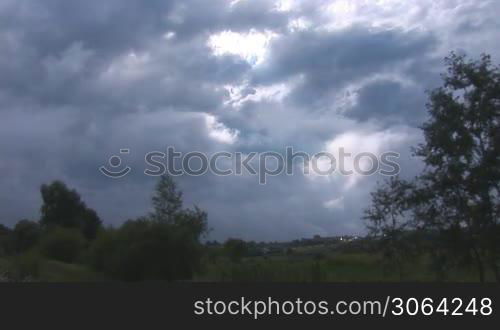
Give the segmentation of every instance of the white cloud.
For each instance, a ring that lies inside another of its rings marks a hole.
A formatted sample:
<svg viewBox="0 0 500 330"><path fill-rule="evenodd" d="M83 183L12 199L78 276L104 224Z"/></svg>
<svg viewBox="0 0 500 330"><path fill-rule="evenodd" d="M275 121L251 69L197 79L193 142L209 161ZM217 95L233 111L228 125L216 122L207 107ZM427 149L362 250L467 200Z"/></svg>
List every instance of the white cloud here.
<svg viewBox="0 0 500 330"><path fill-rule="evenodd" d="M275 8L277 11L288 12L294 9L297 4L295 0L278 0L277 2L276 0Z"/></svg>
<svg viewBox="0 0 500 330"><path fill-rule="evenodd" d="M235 32L228 30L215 34L211 35L208 40L208 44L215 56L228 55L237 55L244 59L249 63L253 65L258 65L264 60L267 54L269 44L276 34L270 31L258 31L252 28L249 32L243 33Z"/></svg>
<svg viewBox="0 0 500 330"><path fill-rule="evenodd" d="M291 32L295 32L299 31L306 30L312 26L313 25L311 21L306 18L302 17L301 17L294 19L290 20L288 24L288 28Z"/></svg>
<svg viewBox="0 0 500 330"><path fill-rule="evenodd" d="M490 6L494 6L494 1L488 0L454 0L446 1L424 0L409 0L405 1L395 0L358 0L354 1L346 0L334 0L321 5L321 14L325 20L320 27L330 30L336 30L357 25L362 25L374 28L379 28L392 29L397 28L405 30L419 29L424 30L434 30L439 28L441 33L448 31L460 22L460 15L465 11L471 13L480 8L486 8Z"/></svg>
<svg viewBox="0 0 500 330"><path fill-rule="evenodd" d="M170 32L165 33L163 37L166 40L171 40L175 38L176 34L176 33L172 31L168 31Z"/></svg>
<svg viewBox="0 0 500 330"><path fill-rule="evenodd" d="M241 85L227 85L223 87L228 93L225 104L229 105L238 110L240 108L247 102L252 101L250 102L272 101L281 102L289 93L291 89L290 84L286 83L275 84L273 85L252 87L245 83Z"/></svg>
<svg viewBox="0 0 500 330"><path fill-rule="evenodd" d="M209 136L214 140L221 143L228 144L234 144L237 140L239 135L239 131L235 129L231 129L227 127L222 123L219 122L215 116L206 113L205 117L206 127L208 131Z"/></svg>
<svg viewBox="0 0 500 330"><path fill-rule="evenodd" d="M308 178L314 181L318 179L329 181L335 180L341 182L344 190L349 190L357 185L366 176L358 171L370 171L374 165L369 157L364 157L360 158L359 165L355 165L355 159L357 155L364 153L372 153L379 161L382 153L392 151L409 141L412 137L409 133L402 129L388 129L380 131L352 131L346 132L325 143L325 147L324 151L334 157L334 162L328 157L317 157L314 164L312 159L306 166L309 171ZM341 169L345 173L350 172L348 175L341 173Z"/></svg>
<svg viewBox="0 0 500 330"><path fill-rule="evenodd" d="M241 2L245 1L247 0L230 0L230 4L229 2L230 7L232 7L236 5Z"/></svg>

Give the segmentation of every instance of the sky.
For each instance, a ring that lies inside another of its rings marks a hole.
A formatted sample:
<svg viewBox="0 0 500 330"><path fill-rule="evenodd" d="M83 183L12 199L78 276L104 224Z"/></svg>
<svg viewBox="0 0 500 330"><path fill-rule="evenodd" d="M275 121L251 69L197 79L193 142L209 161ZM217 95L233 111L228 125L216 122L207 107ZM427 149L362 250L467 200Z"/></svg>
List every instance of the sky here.
<svg viewBox="0 0 500 330"><path fill-rule="evenodd" d="M283 152L287 146L309 153L334 151L341 147L351 152L399 152L402 177L412 177L423 167L420 161L412 157L411 148L423 140L419 127L426 119L426 91L438 87L444 67L443 59L451 50L475 58L485 52L500 64L500 2L483 0L411 0L405 1L383 0L336 1L310 0L110 0L88 1L56 0L0 0L0 223L12 225L22 218L38 220L41 203L39 185L59 179L76 189L108 226L149 213L151 194L157 178L144 175L144 155L151 151L165 151L169 145L182 152ZM182 176L175 178L183 192L187 208L195 204L208 212L211 239L238 238L261 241L282 241L317 235L327 236L351 234L362 235L365 231L361 212L369 205L370 193L384 176L314 176L297 173L272 177L262 186L255 176ZM97 169L124 148L131 149L121 160L133 169L129 175L118 180L103 176Z"/></svg>

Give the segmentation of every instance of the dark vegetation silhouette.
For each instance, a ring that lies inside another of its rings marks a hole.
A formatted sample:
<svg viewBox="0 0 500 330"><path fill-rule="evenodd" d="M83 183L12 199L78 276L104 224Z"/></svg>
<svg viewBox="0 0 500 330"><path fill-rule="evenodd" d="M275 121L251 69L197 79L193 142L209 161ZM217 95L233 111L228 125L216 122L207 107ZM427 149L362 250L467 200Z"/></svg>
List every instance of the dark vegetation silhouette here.
<svg viewBox="0 0 500 330"><path fill-rule="evenodd" d="M86 204L81 199L80 195L74 190L70 190L63 182L56 181L49 185L42 185L41 189L41 194L43 202L41 209L42 216L40 220L40 225L48 230L52 227L75 228L79 229L86 239L91 240L95 238L102 223L97 214L94 210L87 208Z"/></svg>
<svg viewBox="0 0 500 330"><path fill-rule="evenodd" d="M397 267L401 268L401 260L407 257L409 245L415 245L422 254L426 248L439 279L445 278L452 268L462 265L474 265L480 282L485 282L487 270L492 272L496 281L500 281L499 265L500 261L500 79L500 69L492 64L490 56L484 55L477 61L468 60L465 56L452 53L446 60L448 71L443 77L444 85L430 92L428 105L429 119L422 127L426 141L414 149L415 156L423 160L425 167L422 173L412 180L392 178L372 194L372 206L366 210L365 217L372 234L380 239L381 246L389 260Z"/></svg>
<svg viewBox="0 0 500 330"><path fill-rule="evenodd" d="M43 204L41 208L41 218L39 222L25 220L19 221L12 230L4 226L0 226L0 257L4 255L12 258L10 276L16 280L28 276L35 278L40 275L43 259L84 266L101 275L103 279L130 281L159 280L190 280L199 268L202 254L201 238L208 230L206 213L196 207L192 210L183 208L182 195L175 183L169 176L162 176L156 186L152 200L153 210L149 215L133 220L129 220L119 227L104 228L96 212L86 206L78 193L59 181L41 187Z"/></svg>
<svg viewBox="0 0 500 330"><path fill-rule="evenodd" d="M443 76L443 86L429 92L428 119L423 125L424 142L414 148L414 156L425 164L424 170L411 180L393 177L379 185L371 195L372 200L364 215L369 235L363 238L343 237L303 239L291 242L246 242L240 239L228 239L223 245L215 241L201 242L208 232L207 213L196 207L190 209L183 207L183 195L171 177L165 175L159 179L152 196L152 211L145 216L127 221L118 227L104 227L97 213L85 204L78 193L59 181L41 187L42 204L40 221L21 220L12 229L0 224L0 280L6 276L11 280L33 279L61 281L66 280L174 281L193 280L222 281L430 281L500 281L500 70L486 54L475 62L453 52L446 60L448 70ZM8 269L7 275L2 275L2 269Z"/></svg>
<svg viewBox="0 0 500 330"><path fill-rule="evenodd" d="M150 215L134 220L130 220L123 224L120 228L101 231L90 250L92 265L95 269L104 273L115 279L135 281L146 280L187 280L192 278L195 271L199 269L202 253L201 238L207 231L207 214L197 208L193 210L183 208L182 195L178 190L174 181L168 176L163 176L157 185L152 199L154 210Z"/></svg>
<svg viewBox="0 0 500 330"><path fill-rule="evenodd" d="M224 247L224 251L229 257L231 261L236 262L241 262L241 260L245 257L249 255L249 247L247 243L242 240L238 239L229 239L225 242Z"/></svg>

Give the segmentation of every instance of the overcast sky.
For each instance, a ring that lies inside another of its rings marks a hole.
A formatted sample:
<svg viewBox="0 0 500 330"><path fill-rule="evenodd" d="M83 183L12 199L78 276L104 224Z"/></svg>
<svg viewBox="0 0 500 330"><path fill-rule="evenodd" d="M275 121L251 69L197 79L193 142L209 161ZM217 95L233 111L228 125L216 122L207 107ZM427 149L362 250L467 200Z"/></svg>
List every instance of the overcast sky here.
<svg viewBox="0 0 500 330"><path fill-rule="evenodd" d="M151 192L156 179L143 175L145 153L173 146L179 151L228 152L283 151L287 145L311 153L343 147L350 152L400 151L402 176L413 176L422 165L411 157L410 147L422 140L418 126L426 119L425 91L439 85L444 58L452 49L476 57L483 52L491 54L495 62L500 62L500 1L416 0L412 1L372 0L347 1L297 0L274 1L270 0L116 0L82 1L56 0L0 0L0 223L11 225L21 218L38 219L40 206L39 185L58 178L79 191L88 205L97 211L106 224L117 224L148 212ZM365 226L360 218L375 184L384 177L303 176L298 170L295 175L270 178L264 187L252 176L217 177L212 175L177 178L188 205L196 204L208 211L213 240L231 237L256 240L288 240L315 235L362 234ZM130 154L121 158L133 169L130 175L120 180L108 179L97 169L122 148L130 148Z"/></svg>

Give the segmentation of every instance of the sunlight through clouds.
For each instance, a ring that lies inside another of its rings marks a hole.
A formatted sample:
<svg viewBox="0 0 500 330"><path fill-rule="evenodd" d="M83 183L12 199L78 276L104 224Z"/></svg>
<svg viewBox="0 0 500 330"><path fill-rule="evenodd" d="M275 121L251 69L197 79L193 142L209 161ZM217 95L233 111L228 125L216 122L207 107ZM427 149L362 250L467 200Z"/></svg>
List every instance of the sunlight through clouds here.
<svg viewBox="0 0 500 330"><path fill-rule="evenodd" d="M340 182L343 191L348 191L357 186L359 182L368 177L359 171L369 171L381 164L374 164L369 157L363 157L359 159L358 165L355 165L355 159L358 154L370 153L380 160L382 153L387 152L399 147L411 139L409 133L402 130L389 129L384 131L349 131L341 134L326 143L324 150L334 157L335 161L332 163L331 159L327 157L319 157L306 164L306 169L310 172L305 176L313 182ZM351 174L346 175L347 171ZM331 174L328 170L332 170Z"/></svg>
<svg viewBox="0 0 500 330"><path fill-rule="evenodd" d="M252 29L247 33L241 33L229 31L224 31L209 37L208 44L215 56L228 55L238 55L252 65L258 65L264 60L267 53L269 44L276 34L270 31L261 32L254 29Z"/></svg>
<svg viewBox="0 0 500 330"><path fill-rule="evenodd" d="M277 11L287 12L292 10L295 6L296 5L296 1L294 0L278 0L275 7Z"/></svg>
<svg viewBox="0 0 500 330"><path fill-rule="evenodd" d="M219 122L215 116L206 113L205 119L206 127L209 133L209 136L214 140L221 143L228 144L233 144L238 140L239 131L237 130L226 127L223 123Z"/></svg>
<svg viewBox="0 0 500 330"><path fill-rule="evenodd" d="M252 87L246 84L237 86L227 85L224 87L228 95L224 104L230 106L237 110L239 110L246 102L260 102L264 101L273 102L280 102L290 93L291 89L290 84L284 83L265 86Z"/></svg>

